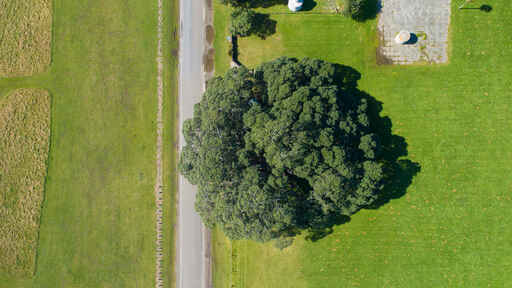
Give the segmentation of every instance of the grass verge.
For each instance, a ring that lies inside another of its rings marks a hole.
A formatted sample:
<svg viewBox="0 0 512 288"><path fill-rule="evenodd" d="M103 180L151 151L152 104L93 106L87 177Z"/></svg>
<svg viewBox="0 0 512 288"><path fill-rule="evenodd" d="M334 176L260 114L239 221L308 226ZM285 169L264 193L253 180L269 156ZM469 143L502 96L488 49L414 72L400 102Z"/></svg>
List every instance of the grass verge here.
<svg viewBox="0 0 512 288"><path fill-rule="evenodd" d="M164 251L165 255L164 264L165 273L164 278L164 286L171 288L176 287L176 273L175 269L176 255L176 245L177 205L177 157L178 117L178 57L177 53L164 53L166 64L164 71L164 108L163 113L165 121L163 140L164 138L163 160L164 182L164 213L164 228L163 232L164 238ZM164 11L171 11L166 21L166 30L169 36L164 44L164 51L178 51L179 39L179 5L178 1L164 1Z"/></svg>
<svg viewBox="0 0 512 288"><path fill-rule="evenodd" d="M5 97L0 99L0 194L0 255L0 273L18 277L31 277L35 267L41 207L44 196L44 186L47 169L46 163L48 157L50 134L50 95L46 90L38 89L19 89L10 93Z"/></svg>
<svg viewBox="0 0 512 288"><path fill-rule="evenodd" d="M50 63L51 59L52 13L52 0L26 0L20 1L4 0L0 0L0 77L26 76L41 72L47 69Z"/></svg>
<svg viewBox="0 0 512 288"><path fill-rule="evenodd" d="M214 45L216 53L215 54L215 73L219 75L223 73L228 70L230 65L231 57L228 53L229 47L229 43L227 39L229 35L229 25L230 9L226 6L220 3L220 1L214 1L214 26L215 32Z"/></svg>
<svg viewBox="0 0 512 288"><path fill-rule="evenodd" d="M353 216L350 222L334 228L333 233L316 242L305 241L301 236L289 250L290 255L268 258L260 257L275 249L270 246L253 243L243 252L248 262L244 273L250 275L241 287L279 287L284 283L305 287L503 287L512 285L512 277L506 272L510 262L507 256L512 252L510 225L512 201L510 194L512 166L509 160L512 155L508 145L512 138L508 131L512 123L512 74L510 66L501 64L512 62L510 28L512 24L512 5L508 0L493 1L493 12L485 13L478 10L458 10L454 2L452 9L450 63L442 65L380 66L376 64L377 33L375 20L359 24L342 16L306 14L272 14L271 18L277 21L277 33L264 40L253 37L239 39L241 62L249 66L283 55L299 57L313 57L351 66L362 74L359 87L383 103L383 114L393 121L393 133L404 137L408 144L409 158L422 166L403 198L396 199L376 210L363 210ZM229 279L233 260L227 260L233 244L214 233L214 279ZM219 281L217 288L229 287L229 281ZM291 267L286 273L274 267ZM216 47L218 55L228 53ZM215 69L220 75L226 69Z"/></svg>
<svg viewBox="0 0 512 288"><path fill-rule="evenodd" d="M212 233L213 271L213 287L230 287L234 288L245 287L258 288L262 287L289 288L301 288L306 287L303 281L302 271L296 264L301 261L299 252L302 244L297 244L282 251L274 247L272 243L261 244L250 241L230 241L220 230L215 229Z"/></svg>

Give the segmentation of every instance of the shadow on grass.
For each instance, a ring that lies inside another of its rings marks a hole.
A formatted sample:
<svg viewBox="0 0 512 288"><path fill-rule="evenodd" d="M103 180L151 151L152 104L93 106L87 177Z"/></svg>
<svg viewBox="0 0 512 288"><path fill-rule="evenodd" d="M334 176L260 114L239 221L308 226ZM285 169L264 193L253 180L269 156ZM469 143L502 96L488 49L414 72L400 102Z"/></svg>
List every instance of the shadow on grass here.
<svg viewBox="0 0 512 288"><path fill-rule="evenodd" d="M282 5L284 5L283 6L288 4L288 0L246 0L244 1L239 1L240 5L238 6L241 6L249 8L268 8L273 6ZM313 8L317 6L317 2L313 0L304 0L303 6L301 10L299 11L311 11ZM370 0L368 1L372 1L374 0Z"/></svg>
<svg viewBox="0 0 512 288"><path fill-rule="evenodd" d="M462 7L464 8L458 8L461 10L480 10L480 11L488 13L492 11L493 9L491 5L485 4L477 8L468 8Z"/></svg>
<svg viewBox="0 0 512 288"><path fill-rule="evenodd" d="M361 77L360 73L351 67L342 65L337 65L336 70L336 77L342 88L344 96L351 98L354 103L358 103L364 98L368 104L368 114L370 122L370 130L378 136L382 148L376 158L379 162L384 164L384 177L383 187L376 196L376 200L371 205L360 207L350 215L333 215L320 223L316 223L314 228L307 229L306 234L306 239L315 242L327 236L333 232L333 227L339 225L350 222L350 216L362 209L377 209L393 200L404 196L414 177L420 172L421 168L420 164L405 158L408 154L407 148L407 144L404 137L392 133L392 121L388 116L382 117L380 114L383 108L382 103L367 93L358 89L357 82Z"/></svg>
<svg viewBox="0 0 512 288"><path fill-rule="evenodd" d="M266 8L271 7L277 5L286 5L288 4L288 0L252 0L247 2L249 2L249 8Z"/></svg>
<svg viewBox="0 0 512 288"><path fill-rule="evenodd" d="M326 224L322 227L323 226L308 229L305 239L309 241L315 242L333 233L333 227L336 226L344 224L350 222L351 218L349 216L345 215L339 215L335 217L332 217L331 221L324 223Z"/></svg>
<svg viewBox="0 0 512 288"><path fill-rule="evenodd" d="M404 138L398 135L392 134L392 121L388 116L381 117L380 113L382 110L382 103L365 93L364 97L369 101L371 112L370 110L371 123L375 125L371 128L379 137L382 146L382 150L379 156L379 160L385 163L385 173L386 177L383 189L375 202L371 205L364 208L373 209L377 209L394 199L400 198L406 194L407 188L411 185L413 177L421 171L420 164L404 158L408 155L407 144Z"/></svg>
<svg viewBox="0 0 512 288"><path fill-rule="evenodd" d="M375 19L382 7L381 0L366 0L364 1L363 1L358 11L352 14L352 17L355 21L362 22L373 19Z"/></svg>
<svg viewBox="0 0 512 288"><path fill-rule="evenodd" d="M268 14L257 13L255 22L257 23L256 26L252 32L252 34L254 34L260 38L263 39L276 33L276 27L277 23L274 19L270 19L270 15Z"/></svg>
<svg viewBox="0 0 512 288"><path fill-rule="evenodd" d="M493 7L492 9L492 6L485 4L483 5L479 8L479 9L484 12L488 13L492 11Z"/></svg>
<svg viewBox="0 0 512 288"><path fill-rule="evenodd" d="M300 11L310 11L317 6L317 2L316 2L313 0L304 0L302 8Z"/></svg>
<svg viewBox="0 0 512 288"><path fill-rule="evenodd" d="M229 53L232 59L232 61L238 65L241 65L238 58L239 57L238 46L238 36L233 35L232 37L231 35L231 47Z"/></svg>

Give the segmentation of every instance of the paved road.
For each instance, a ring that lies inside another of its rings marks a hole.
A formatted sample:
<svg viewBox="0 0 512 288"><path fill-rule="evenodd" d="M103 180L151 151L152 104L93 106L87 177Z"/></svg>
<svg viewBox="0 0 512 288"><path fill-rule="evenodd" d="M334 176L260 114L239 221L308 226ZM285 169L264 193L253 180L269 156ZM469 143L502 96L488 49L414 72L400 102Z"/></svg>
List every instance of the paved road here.
<svg viewBox="0 0 512 288"><path fill-rule="evenodd" d="M204 80L202 60L205 45L204 26L205 0L182 0L180 4L180 22L181 20L179 63L180 74L179 79L179 96L180 150L184 143L182 129L183 121L193 116L193 105L199 101L204 87ZM197 188L193 186L180 175L179 182L179 194L178 255L177 288L208 288L209 264L204 254L208 251L205 241L206 235L199 217L194 208L194 202Z"/></svg>

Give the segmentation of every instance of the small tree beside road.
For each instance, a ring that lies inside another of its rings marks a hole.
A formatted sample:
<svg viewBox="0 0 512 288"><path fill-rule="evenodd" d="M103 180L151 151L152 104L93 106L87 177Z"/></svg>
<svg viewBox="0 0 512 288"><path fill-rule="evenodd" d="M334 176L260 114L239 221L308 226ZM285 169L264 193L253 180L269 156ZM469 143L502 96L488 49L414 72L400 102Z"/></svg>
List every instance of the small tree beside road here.
<svg viewBox="0 0 512 288"><path fill-rule="evenodd" d="M257 13L250 9L237 7L238 8L234 8L231 14L231 18L230 33L233 35L242 37L249 36L254 30Z"/></svg>

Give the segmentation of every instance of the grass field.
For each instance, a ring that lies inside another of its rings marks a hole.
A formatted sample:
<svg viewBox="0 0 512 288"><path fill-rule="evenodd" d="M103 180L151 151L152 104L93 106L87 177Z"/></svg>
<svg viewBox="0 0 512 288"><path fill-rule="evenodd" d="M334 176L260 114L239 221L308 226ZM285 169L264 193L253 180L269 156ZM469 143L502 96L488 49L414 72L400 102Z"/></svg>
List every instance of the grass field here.
<svg viewBox="0 0 512 288"><path fill-rule="evenodd" d="M5 0L0 0L0 77L26 76L41 72L47 69L51 61L52 11L52 0L25 0L21 1Z"/></svg>
<svg viewBox="0 0 512 288"><path fill-rule="evenodd" d="M507 272L510 268L512 209L512 151L508 145L512 138L509 128L512 124L512 69L507 63L512 63L512 3L504 0L495 0L490 14L476 10L458 10L455 1L452 8L450 63L442 65L376 66L377 33L375 20L359 23L334 15L271 14L277 22L277 33L266 40L255 38L240 39L240 61L249 66L283 55L299 57L309 56L351 66L363 74L358 86L383 103L383 115L389 116L393 123L393 132L405 138L408 144L408 158L420 164L421 168L404 196L393 200L377 210L363 210L354 215L349 223L335 227L332 234L316 242L305 241L302 235L293 246L281 252L268 244L236 244L228 241L216 230L214 234L214 273L215 287L282 287L283 283L291 287L506 287L512 286L512 276ZM246 259L243 265L235 266L231 248L238 245L236 258ZM223 6L217 6L216 23L223 21L217 15L228 15ZM216 64L228 53L217 47ZM228 67L222 64L216 67L216 73L223 73ZM216 28L218 42L227 37ZM478 7L487 2L475 1L470 6Z"/></svg>
<svg viewBox="0 0 512 288"><path fill-rule="evenodd" d="M153 287L155 282L155 204L154 200L157 96L156 61L157 1L148 2L104 1L95 0L86 2L55 0L54 5L52 55L52 64L48 71L28 78L0 79L0 94L21 87L40 87L49 90L52 96L51 142L48 173L42 215L35 275L31 278L12 278L0 273L0 287ZM167 259L164 277L171 288L174 284L173 247L174 202L175 182L174 122L176 113L176 61L169 52L176 47L177 3L165 0L163 41L165 81L164 119L166 130L164 134L164 188L166 192L165 225L164 254Z"/></svg>
<svg viewBox="0 0 512 288"><path fill-rule="evenodd" d="M47 91L40 89L18 89L0 99L0 149L2 156L0 160L0 220L0 273L8 274L14 276L31 277L34 271L41 209L44 193L44 186L47 169L46 163L48 156L50 133L50 97Z"/></svg>

